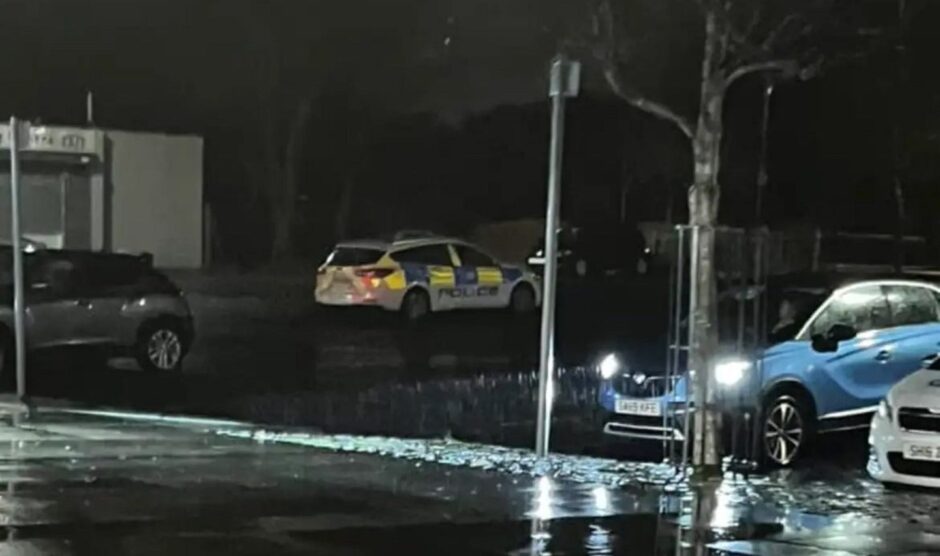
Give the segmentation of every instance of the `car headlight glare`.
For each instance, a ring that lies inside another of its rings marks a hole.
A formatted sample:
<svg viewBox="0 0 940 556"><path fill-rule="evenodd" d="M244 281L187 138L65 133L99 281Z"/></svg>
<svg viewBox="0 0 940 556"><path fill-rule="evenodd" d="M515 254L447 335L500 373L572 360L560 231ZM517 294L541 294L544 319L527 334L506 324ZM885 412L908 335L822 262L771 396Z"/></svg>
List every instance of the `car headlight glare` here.
<svg viewBox="0 0 940 556"><path fill-rule="evenodd" d="M605 356L598 365L598 370L602 379L606 380L611 378L621 371L622 365L619 359L615 354L612 353Z"/></svg>
<svg viewBox="0 0 940 556"><path fill-rule="evenodd" d="M715 369L715 379L718 384L725 386L732 386L741 381L744 376L746 371L751 367L751 363L744 360L731 360L716 364Z"/></svg>
<svg viewBox="0 0 940 556"><path fill-rule="evenodd" d="M893 422L893 409L886 397L880 403L878 409L878 414L889 422Z"/></svg>

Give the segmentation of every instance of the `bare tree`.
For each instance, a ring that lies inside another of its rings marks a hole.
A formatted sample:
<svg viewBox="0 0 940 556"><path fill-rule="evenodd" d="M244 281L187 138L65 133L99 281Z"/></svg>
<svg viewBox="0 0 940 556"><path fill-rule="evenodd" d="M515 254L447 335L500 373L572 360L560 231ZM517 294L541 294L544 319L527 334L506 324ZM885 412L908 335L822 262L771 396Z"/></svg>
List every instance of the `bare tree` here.
<svg viewBox="0 0 940 556"><path fill-rule="evenodd" d="M336 192L332 231L336 240L344 238L349 233L361 179L361 169L369 156L370 141L381 121L381 114L358 93L353 82L340 79L319 97L320 115L315 119L320 141L330 145L328 161L323 161L322 166L334 177Z"/></svg>
<svg viewBox="0 0 940 556"><path fill-rule="evenodd" d="M293 251L293 236L296 214L299 174L307 125L310 119L311 103L310 99L299 99L289 115L284 131L287 136L282 139L280 135L281 131L273 119L266 125L265 148L265 166L269 174L269 179L265 190L272 215L272 257L278 259L291 255Z"/></svg>
<svg viewBox="0 0 940 556"><path fill-rule="evenodd" d="M241 20L246 29L245 38L249 50L245 60L246 77L244 81L250 102L244 121L252 132L251 142L258 145L258 151L252 162L256 166L255 191L267 206L271 223L271 258L282 259L292 254L301 160L311 114L313 93L296 84L296 67L303 64L293 58L299 54L282 48L273 21L262 11L249 4Z"/></svg>
<svg viewBox="0 0 940 556"><path fill-rule="evenodd" d="M627 103L672 124L689 142L692 152L692 183L688 191L689 223L699 228L698 273L692 277L698 293L691 317L693 322L689 368L696 370L692 392L695 408L693 464L706 474L717 470L720 462L716 439L717 415L712 406L713 394L711 368L718 344L717 325L715 254L715 234L721 190L719 182L724 102L729 88L741 79L753 74L774 74L777 79L806 79L815 74L823 60L820 50L810 44L830 6L827 0L685 0L700 22L701 50L700 77L694 90L695 102L663 102L640 90L629 73L638 63L637 46L643 37L631 36L629 16L639 0L594 0L592 51L611 90ZM640 65L650 65L647 58Z"/></svg>

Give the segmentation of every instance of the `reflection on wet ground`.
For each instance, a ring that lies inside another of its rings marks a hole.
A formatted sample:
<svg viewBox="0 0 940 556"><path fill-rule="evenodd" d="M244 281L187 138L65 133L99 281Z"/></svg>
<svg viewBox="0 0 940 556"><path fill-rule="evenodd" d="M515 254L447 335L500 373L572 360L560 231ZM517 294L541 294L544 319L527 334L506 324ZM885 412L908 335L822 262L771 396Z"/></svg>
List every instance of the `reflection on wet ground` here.
<svg viewBox="0 0 940 556"><path fill-rule="evenodd" d="M626 461L554 453L544 460L537 459L530 450L469 443L453 440L429 440L341 435L321 435L298 432L278 432L258 430L220 430L219 434L266 443L282 443L351 453L380 454L423 464L434 463L538 478L544 476L583 484L602 485L609 488L654 489L686 496L690 488L685 476L670 465L648 462ZM729 526L737 521L779 523L794 519L791 513L794 508L811 515L853 515L860 519L896 519L918 522L934 514L940 515L940 497L930 492L888 490L868 477L860 467L844 461L825 463L816 459L799 468L746 477L729 471L714 493L720 510L715 516L715 527Z"/></svg>
<svg viewBox="0 0 940 556"><path fill-rule="evenodd" d="M552 492L558 480L591 484L591 499L598 514L661 512L657 527L673 531L671 539L683 539L680 548L705 543L736 553L803 553L822 541L830 550L849 546L846 536L853 537L850 553L882 553L885 546L906 546L920 550L937 550L936 538L921 533L937 529L936 516L940 514L940 497L930 492L888 490L857 472L834 469L821 471L817 468L777 472L767 476L743 478L730 475L706 491L690 487L665 466L554 456L550 465L541 465L530 454L486 447L472 448L454 442L452 453L440 446L381 445L381 440L327 437L311 444L349 451L365 451L400 457L535 476L532 515L541 520L553 519ZM620 540L615 527L594 528L588 544L596 548L602 538L614 545ZM676 546L659 532L655 540L657 546ZM633 494L626 502L618 497L625 487ZM633 530L626 536L633 542L645 532ZM779 545L792 545L787 551L779 552ZM548 472L553 479L536 476ZM708 518L695 518L695 511ZM701 532L691 527L698 522ZM548 534L554 525L546 523Z"/></svg>
<svg viewBox="0 0 940 556"><path fill-rule="evenodd" d="M176 421L171 426L144 418L97 417L66 411L46 411L17 427L0 423L0 533L9 540L0 545L3 554L388 554L391 546L400 554L703 554L713 552L744 554L800 554L836 550L851 554L930 552L940 550L938 497L929 493L888 491L852 476L818 485L778 473L760 480L735 478L699 485L677 480L662 482L662 466L556 456L544 466L519 454L480 445L427 446L423 460L387 443L367 454L354 451L368 440L351 438L318 441L328 449L281 443L247 428L223 427L232 433L243 430L246 438L219 435L219 424ZM852 492L868 492L834 507L830 501ZM602 472L605 465L631 480L622 483ZM490 460L490 466L472 466L472 462ZM417 440L408 449L419 452Z"/></svg>

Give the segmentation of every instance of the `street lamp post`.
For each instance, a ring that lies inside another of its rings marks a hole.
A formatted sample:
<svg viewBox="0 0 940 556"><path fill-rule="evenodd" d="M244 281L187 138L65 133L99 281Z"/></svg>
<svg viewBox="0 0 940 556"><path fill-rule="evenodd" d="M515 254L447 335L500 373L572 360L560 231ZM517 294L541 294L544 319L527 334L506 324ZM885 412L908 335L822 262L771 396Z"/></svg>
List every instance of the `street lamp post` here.
<svg viewBox="0 0 940 556"><path fill-rule="evenodd" d="M26 358L24 281L22 239L20 216L20 169L19 160L22 144L28 142L29 122L20 122L16 117L11 117L9 124L9 140L11 180L10 185L11 193L11 236L13 264L14 292L14 342L16 369L17 395L20 402L26 402L25 372Z"/></svg>
<svg viewBox="0 0 940 556"><path fill-rule="evenodd" d="M552 385L554 379L555 363L554 345L557 272L557 239L559 220L565 105L566 99L578 96L580 64L560 55L553 60L550 75L549 95L552 100L551 130L547 203L545 227L545 257L543 285L540 344L538 408L535 454L539 457L544 457L548 454L552 405L554 392Z"/></svg>

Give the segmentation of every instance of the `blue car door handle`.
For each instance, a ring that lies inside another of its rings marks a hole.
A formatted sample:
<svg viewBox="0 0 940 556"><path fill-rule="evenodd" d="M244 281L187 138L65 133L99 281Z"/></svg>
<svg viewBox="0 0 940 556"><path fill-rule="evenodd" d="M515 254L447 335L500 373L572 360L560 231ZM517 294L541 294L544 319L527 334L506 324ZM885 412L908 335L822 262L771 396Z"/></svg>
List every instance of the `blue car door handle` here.
<svg viewBox="0 0 940 556"><path fill-rule="evenodd" d="M891 351L887 350L882 350L875 356L875 360L882 362L888 361L892 356Z"/></svg>

